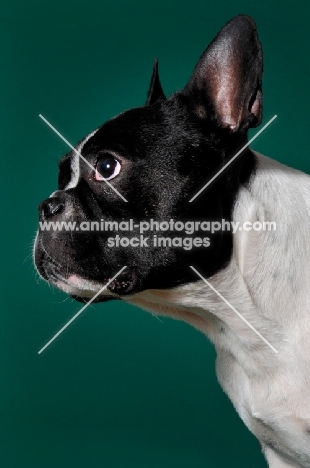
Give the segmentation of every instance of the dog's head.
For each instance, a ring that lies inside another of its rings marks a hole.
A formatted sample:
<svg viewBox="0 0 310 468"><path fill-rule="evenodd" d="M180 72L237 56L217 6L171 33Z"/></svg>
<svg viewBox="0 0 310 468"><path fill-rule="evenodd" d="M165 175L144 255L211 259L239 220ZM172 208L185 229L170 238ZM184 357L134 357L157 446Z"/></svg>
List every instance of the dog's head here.
<svg viewBox="0 0 310 468"><path fill-rule="evenodd" d="M257 126L261 121L261 106L262 54L254 22L248 16L238 16L225 26L201 56L186 88L166 99L159 80L157 62L155 62L148 98L144 106L129 110L108 121L81 141L76 148L60 160L58 190L39 205L40 219L47 222L77 222L76 226L85 221L116 222L134 220L135 224L145 220L168 221L230 220L240 184L247 184L255 166L255 156L247 149L223 171L209 187L191 203L190 199L223 167L246 142L248 128ZM126 245L112 246L108 239L122 233L130 240L139 237L138 228L125 232L86 232L79 230L39 230L35 246L35 264L42 277L77 298L91 297L123 267L128 266L110 285L108 295L119 297L152 288L169 288L195 280L189 267L190 263L199 266L206 276L210 276L227 264L232 253L232 236L230 232L220 232L210 237L210 247L199 246L188 249L174 245L159 247L154 244L153 232L144 233L148 239L143 246ZM184 239L185 233L170 232L171 225L162 235Z"/></svg>

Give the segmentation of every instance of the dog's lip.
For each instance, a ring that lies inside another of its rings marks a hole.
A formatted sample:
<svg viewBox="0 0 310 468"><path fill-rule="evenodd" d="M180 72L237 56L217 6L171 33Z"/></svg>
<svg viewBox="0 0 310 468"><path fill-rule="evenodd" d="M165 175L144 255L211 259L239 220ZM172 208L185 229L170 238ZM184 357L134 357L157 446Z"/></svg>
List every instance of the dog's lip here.
<svg viewBox="0 0 310 468"><path fill-rule="evenodd" d="M113 293L113 296L107 295L100 295L93 301L94 303L105 302L112 300L118 300L122 299L122 296L128 295L132 293L134 289L137 284L137 277L136 273L134 269L128 268L121 273L110 283L106 289ZM79 302L86 303L90 301L90 297L86 298L82 296L76 295L71 295L72 298Z"/></svg>

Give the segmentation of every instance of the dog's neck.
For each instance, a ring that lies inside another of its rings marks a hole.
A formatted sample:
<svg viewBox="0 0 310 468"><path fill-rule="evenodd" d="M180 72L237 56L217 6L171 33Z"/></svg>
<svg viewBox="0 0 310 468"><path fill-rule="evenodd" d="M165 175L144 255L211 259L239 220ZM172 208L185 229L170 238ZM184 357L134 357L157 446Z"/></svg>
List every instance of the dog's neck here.
<svg viewBox="0 0 310 468"><path fill-rule="evenodd" d="M310 259L310 248L305 235L303 245L297 244L294 235L294 228L308 233L310 226L309 185L309 176L282 165L261 155L256 154L258 161L256 173L246 187L241 186L233 213L234 222L272 221L276 222L276 231L237 231L234 235L234 246L231 261L227 266L212 277L207 279L222 296L285 357L287 344L291 354L297 352L303 344L299 341L308 338L310 330L306 329L306 318L310 311L310 304L307 298L310 281L310 275L305 256ZM218 352L225 349L238 358L238 362L247 374L260 373L273 366L274 353L248 325L203 281L198 282L167 290L148 290L131 297L130 302L152 312L183 320L205 333L214 343ZM296 333L295 326L302 328ZM300 207L300 211L296 213L296 206ZM299 317L298 321L291 319Z"/></svg>

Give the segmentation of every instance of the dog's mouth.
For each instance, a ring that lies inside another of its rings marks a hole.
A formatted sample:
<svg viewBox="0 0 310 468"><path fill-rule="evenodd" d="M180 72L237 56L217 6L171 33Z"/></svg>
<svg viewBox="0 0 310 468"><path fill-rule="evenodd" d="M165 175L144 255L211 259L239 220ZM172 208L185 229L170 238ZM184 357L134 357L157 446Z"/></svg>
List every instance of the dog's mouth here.
<svg viewBox="0 0 310 468"><path fill-rule="evenodd" d="M105 302L114 299L120 299L124 296L138 292L139 286L138 274L135 267L127 267L111 281L114 276L121 267L111 267L111 271L99 278L95 278L89 277L87 273L76 273L73 271L64 273L64 268L41 246L40 250L36 252L36 262L37 268L42 278L70 295L74 299L85 304L103 288L102 292L92 302Z"/></svg>
<svg viewBox="0 0 310 468"><path fill-rule="evenodd" d="M113 300L121 300L121 297L107 296L101 296L92 301L92 303L107 302ZM88 298L84 298L81 296L74 295L70 295L71 298L75 300L84 304L88 303L91 300Z"/></svg>
<svg viewBox="0 0 310 468"><path fill-rule="evenodd" d="M114 295L105 295L103 290L103 294L94 299L93 303L102 302L106 302L111 300L122 299L122 296L133 294L136 290L137 285L138 281L137 275L135 269L127 268L121 273L108 285L106 289ZM90 299L89 294L88 297L83 297L83 290L80 295L72 294L71 297L76 300L83 303L87 303ZM109 283L109 279L105 280L107 281L102 281L102 284ZM70 276L69 279L70 282Z"/></svg>

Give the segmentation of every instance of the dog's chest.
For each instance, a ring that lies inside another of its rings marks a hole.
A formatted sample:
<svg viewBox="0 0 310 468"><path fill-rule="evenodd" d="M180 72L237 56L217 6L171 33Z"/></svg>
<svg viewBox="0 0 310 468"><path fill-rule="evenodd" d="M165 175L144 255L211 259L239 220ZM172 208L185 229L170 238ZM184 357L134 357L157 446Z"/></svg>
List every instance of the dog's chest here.
<svg viewBox="0 0 310 468"><path fill-rule="evenodd" d="M157 314L169 316L176 319L184 320L207 335L215 344L217 351L216 371L220 384L229 397L243 421L259 440L261 444L272 447L289 457L293 456L296 452L301 454L303 461L303 466L310 466L310 397L305 392L303 378L298 378L298 372L294 375L290 367L286 368L285 358L278 368L274 365L272 353L268 362L268 349L262 363L257 358L257 354L248 352L245 366L243 354L234 338L234 333L226 322L207 311L201 314L197 308L188 310L184 307L171 304L172 296L171 291L153 291L144 294L134 301L135 304Z"/></svg>
<svg viewBox="0 0 310 468"><path fill-rule="evenodd" d="M217 357L216 369L218 379L222 387L229 397L243 421L263 446L271 447L288 459L294 459L299 462L305 467L310 467L310 395L305 391L303 379L294 378L289 370L285 371L285 363L281 374L273 373L271 368L269 374L264 371L261 376L252 378L247 375L232 354L219 349Z"/></svg>

